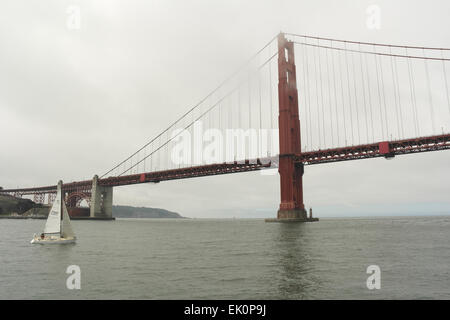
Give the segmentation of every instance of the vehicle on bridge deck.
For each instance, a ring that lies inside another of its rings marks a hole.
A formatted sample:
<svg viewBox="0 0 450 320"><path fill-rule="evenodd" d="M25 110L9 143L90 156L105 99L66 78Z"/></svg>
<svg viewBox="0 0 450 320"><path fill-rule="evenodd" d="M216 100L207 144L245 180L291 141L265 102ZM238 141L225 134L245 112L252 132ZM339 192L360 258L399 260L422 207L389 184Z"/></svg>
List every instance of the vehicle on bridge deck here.
<svg viewBox="0 0 450 320"><path fill-rule="evenodd" d="M39 237L35 234L32 240L31 239L31 244L50 244L69 243L73 243L77 240L71 225L69 215L66 206L64 202L62 190L62 181L59 181L58 185L57 194L56 198L51 208L45 225L44 231Z"/></svg>

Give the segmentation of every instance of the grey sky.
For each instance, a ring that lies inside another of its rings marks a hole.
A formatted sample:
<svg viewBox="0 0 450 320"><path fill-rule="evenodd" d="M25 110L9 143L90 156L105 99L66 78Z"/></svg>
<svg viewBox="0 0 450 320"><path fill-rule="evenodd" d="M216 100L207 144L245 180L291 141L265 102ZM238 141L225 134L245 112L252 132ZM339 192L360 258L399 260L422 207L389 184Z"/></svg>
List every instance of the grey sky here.
<svg viewBox="0 0 450 320"><path fill-rule="evenodd" d="M0 2L0 133L1 137L0 184L5 187L49 185L62 178L65 182L90 178L95 174L101 174L154 136L208 93L270 39L280 31L354 40L442 47L450 47L449 1L239 1L21 1L13 0ZM382 214L392 205L394 213L416 213L430 207L432 212L450 212L449 151L399 157L390 161L382 159L357 161L307 167L304 179L305 204L316 209L317 215ZM115 188L113 203L159 207L177 211L189 217L252 217L275 216L279 200L279 175L266 176L250 173ZM369 30L366 26L366 7L375 3L381 7L381 30ZM81 8L81 30L67 29L67 8L73 4ZM378 205L384 205L383 212L377 212Z"/></svg>

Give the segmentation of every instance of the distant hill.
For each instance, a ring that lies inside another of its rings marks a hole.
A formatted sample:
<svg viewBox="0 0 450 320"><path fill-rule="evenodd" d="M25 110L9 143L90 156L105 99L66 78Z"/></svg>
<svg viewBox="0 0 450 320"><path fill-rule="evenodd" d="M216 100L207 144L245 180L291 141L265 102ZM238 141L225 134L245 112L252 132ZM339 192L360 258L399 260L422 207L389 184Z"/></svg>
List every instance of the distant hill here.
<svg viewBox="0 0 450 320"><path fill-rule="evenodd" d="M124 206L118 205L112 207L112 213L113 217L122 218L185 218L178 214L179 213L169 211L164 209L156 208L140 207Z"/></svg>

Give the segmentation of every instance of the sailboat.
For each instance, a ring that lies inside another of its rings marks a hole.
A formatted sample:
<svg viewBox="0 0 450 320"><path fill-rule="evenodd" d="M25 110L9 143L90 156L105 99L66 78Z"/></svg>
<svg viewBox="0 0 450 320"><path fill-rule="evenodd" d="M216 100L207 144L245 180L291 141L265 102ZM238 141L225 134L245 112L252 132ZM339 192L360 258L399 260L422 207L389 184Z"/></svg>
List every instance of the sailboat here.
<svg viewBox="0 0 450 320"><path fill-rule="evenodd" d="M69 243L74 243L76 239L75 235L71 226L70 221L69 215L63 198L62 185L62 181L59 181L57 188L57 195L53 204L51 208L45 225L44 232L38 237L36 233L31 241L32 244L46 244Z"/></svg>

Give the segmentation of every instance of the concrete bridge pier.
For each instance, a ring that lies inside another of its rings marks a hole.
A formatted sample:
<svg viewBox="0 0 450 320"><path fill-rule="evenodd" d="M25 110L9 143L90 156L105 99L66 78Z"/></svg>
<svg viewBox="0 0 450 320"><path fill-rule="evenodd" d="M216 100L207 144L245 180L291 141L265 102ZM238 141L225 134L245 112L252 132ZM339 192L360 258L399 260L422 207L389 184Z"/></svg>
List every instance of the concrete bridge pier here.
<svg viewBox="0 0 450 320"><path fill-rule="evenodd" d="M113 187L106 186L102 186L98 185L98 177L96 174L93 179L92 186L90 208L90 217L93 218L112 219L113 190Z"/></svg>

